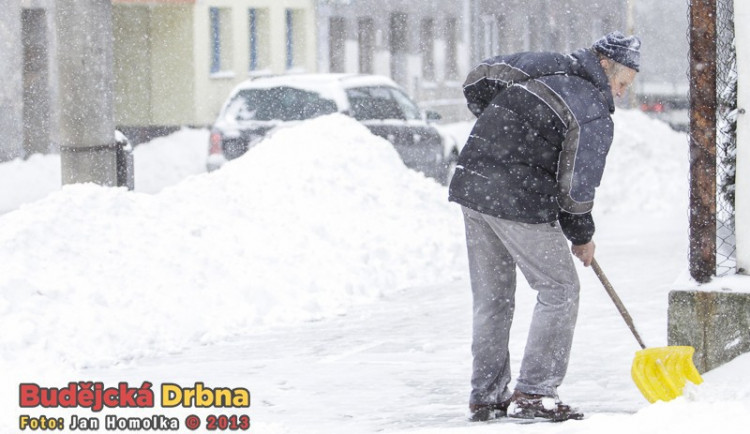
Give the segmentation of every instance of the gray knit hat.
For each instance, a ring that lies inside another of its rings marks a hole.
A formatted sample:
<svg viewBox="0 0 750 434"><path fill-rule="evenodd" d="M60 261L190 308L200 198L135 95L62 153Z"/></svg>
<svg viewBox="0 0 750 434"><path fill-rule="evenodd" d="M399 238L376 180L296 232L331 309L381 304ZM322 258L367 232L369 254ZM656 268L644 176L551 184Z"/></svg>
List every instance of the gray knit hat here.
<svg viewBox="0 0 750 434"><path fill-rule="evenodd" d="M593 49L599 53L617 62L637 71L639 71L641 41L638 37L634 36L627 37L622 33L618 31L614 31L602 37L593 44Z"/></svg>

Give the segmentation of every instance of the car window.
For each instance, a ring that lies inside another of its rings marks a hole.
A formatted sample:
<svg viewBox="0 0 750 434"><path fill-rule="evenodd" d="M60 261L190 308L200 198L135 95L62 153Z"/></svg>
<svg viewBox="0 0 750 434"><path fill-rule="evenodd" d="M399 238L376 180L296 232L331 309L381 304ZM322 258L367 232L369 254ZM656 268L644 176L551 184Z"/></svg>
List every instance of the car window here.
<svg viewBox="0 0 750 434"><path fill-rule="evenodd" d="M334 101L322 98L316 93L289 87L278 87L265 89L245 89L239 92L227 107L227 115L237 120L259 120L266 121L275 120L288 121L309 119L326 114L337 112L337 107Z"/></svg>
<svg viewBox="0 0 750 434"><path fill-rule="evenodd" d="M351 107L353 117L358 120L406 119L405 115L399 103L395 98L391 88L379 86L381 87L363 87L348 89L346 93Z"/></svg>
<svg viewBox="0 0 750 434"><path fill-rule="evenodd" d="M397 89L390 89L395 99L398 103L407 120L413 120L421 118L421 114L419 109L415 103L407 96L401 91Z"/></svg>

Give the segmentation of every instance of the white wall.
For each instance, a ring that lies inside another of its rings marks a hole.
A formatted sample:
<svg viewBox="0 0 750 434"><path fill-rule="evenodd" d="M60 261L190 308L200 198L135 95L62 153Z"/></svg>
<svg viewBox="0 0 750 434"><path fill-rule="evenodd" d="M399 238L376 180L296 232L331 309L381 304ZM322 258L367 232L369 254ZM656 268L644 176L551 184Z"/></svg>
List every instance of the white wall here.
<svg viewBox="0 0 750 434"><path fill-rule="evenodd" d="M738 86L738 108L742 111L738 117L737 134L737 156L735 206L735 219L737 246L737 269L744 269L744 274L750 274L750 28L746 25L750 20L750 3L746 0L735 0L734 5L735 17L734 17L736 37L737 65L739 79Z"/></svg>
<svg viewBox="0 0 750 434"><path fill-rule="evenodd" d="M190 24L194 15L191 6L168 6L152 7L150 28L152 39L150 50L151 96L151 111L152 121L157 125L179 125L194 118L196 99L194 77L189 71L194 70L195 66L192 48L189 43L192 29Z"/></svg>
<svg viewBox="0 0 750 434"><path fill-rule="evenodd" d="M150 8L144 7L121 6L116 4L113 8L114 64L115 82L115 117L117 125L148 125L152 122L151 113L151 65L150 40L151 36L150 23Z"/></svg>

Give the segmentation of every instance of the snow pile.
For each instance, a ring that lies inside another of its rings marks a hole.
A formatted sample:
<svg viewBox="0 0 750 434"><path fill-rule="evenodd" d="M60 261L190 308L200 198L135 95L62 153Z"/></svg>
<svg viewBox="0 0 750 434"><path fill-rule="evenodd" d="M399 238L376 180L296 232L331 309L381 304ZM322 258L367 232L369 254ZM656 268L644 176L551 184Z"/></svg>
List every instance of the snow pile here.
<svg viewBox="0 0 750 434"><path fill-rule="evenodd" d="M135 191L155 193L167 186L177 184L188 176L205 172L206 168L205 164L208 145L208 131L204 129L194 129L184 128L168 136L161 137L135 147L133 152L135 176ZM33 154L27 160L17 159L8 162L0 163L0 180L14 187L0 190L0 214L11 211L26 203L34 202L61 188L60 154Z"/></svg>
<svg viewBox="0 0 750 434"><path fill-rule="evenodd" d="M18 208L22 203L29 203L44 197L51 192L59 189L61 185L61 177L60 156L55 154L46 155L36 154L30 156L27 160L15 159L11 161L0 163L0 179L6 187L0 190L0 215Z"/></svg>
<svg viewBox="0 0 750 434"><path fill-rule="evenodd" d="M466 270L460 211L446 201L444 188L404 166L392 146L349 118L337 114L282 131L219 171L191 178L154 196L89 185L70 185L44 199L3 216L0 226L0 259L6 271L0 275L0 329L8 331L0 337L3 358L20 362L34 354L76 366L100 365L162 351L178 350L193 342L210 343L261 326L322 318L343 312L348 305L407 287L454 279Z"/></svg>
<svg viewBox="0 0 750 434"><path fill-rule="evenodd" d="M628 110L617 110L613 117L615 127L613 144L607 157L607 163L600 187L597 189L595 209L596 213L632 213L635 209L649 215L673 211L677 208L686 213L688 201L688 140L686 134L674 131L665 123L650 117L640 111Z"/></svg>
<svg viewBox="0 0 750 434"><path fill-rule="evenodd" d="M136 146L134 152L135 191L150 193L155 193L167 186L175 185L183 180L188 176L206 172L206 159L208 150L209 136L208 130L184 128L168 136L156 138L147 143Z"/></svg>

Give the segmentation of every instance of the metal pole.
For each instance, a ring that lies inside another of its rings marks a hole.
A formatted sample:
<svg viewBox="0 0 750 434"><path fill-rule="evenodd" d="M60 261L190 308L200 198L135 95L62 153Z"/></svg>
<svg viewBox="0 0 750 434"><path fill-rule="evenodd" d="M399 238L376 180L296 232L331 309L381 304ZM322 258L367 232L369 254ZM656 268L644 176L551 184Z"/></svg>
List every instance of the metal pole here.
<svg viewBox="0 0 750 434"><path fill-rule="evenodd" d="M59 0L56 4L56 22L58 45L60 104L60 141L62 178L63 184L90 182L108 186L116 185L117 146L114 138L113 77L112 9L111 0Z"/></svg>
<svg viewBox="0 0 750 434"><path fill-rule="evenodd" d="M690 241L689 256L691 276L697 281L703 283L708 282L715 273L716 263L716 114L717 106L716 81L716 0L691 0L689 16L690 34L690 219Z"/></svg>

